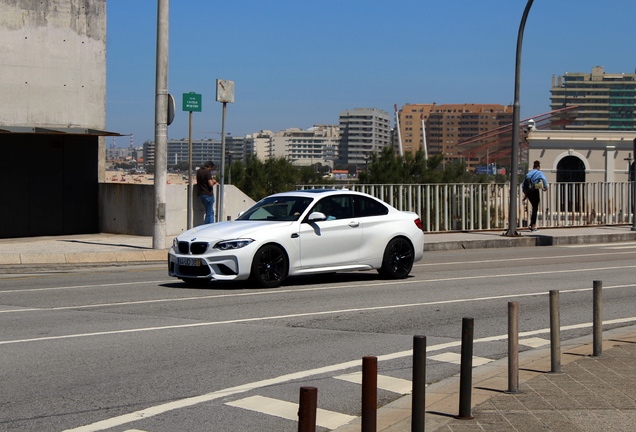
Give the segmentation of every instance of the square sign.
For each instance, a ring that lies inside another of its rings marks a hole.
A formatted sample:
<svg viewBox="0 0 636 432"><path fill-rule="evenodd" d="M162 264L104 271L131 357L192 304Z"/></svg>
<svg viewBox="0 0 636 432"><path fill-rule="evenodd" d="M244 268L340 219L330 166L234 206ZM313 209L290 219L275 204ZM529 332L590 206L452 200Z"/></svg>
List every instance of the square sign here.
<svg viewBox="0 0 636 432"><path fill-rule="evenodd" d="M202 95L193 92L188 93L184 93L183 98L182 111L189 111L202 112Z"/></svg>
<svg viewBox="0 0 636 432"><path fill-rule="evenodd" d="M221 102L234 103L234 82L232 81L216 79L217 84L216 89L216 101Z"/></svg>

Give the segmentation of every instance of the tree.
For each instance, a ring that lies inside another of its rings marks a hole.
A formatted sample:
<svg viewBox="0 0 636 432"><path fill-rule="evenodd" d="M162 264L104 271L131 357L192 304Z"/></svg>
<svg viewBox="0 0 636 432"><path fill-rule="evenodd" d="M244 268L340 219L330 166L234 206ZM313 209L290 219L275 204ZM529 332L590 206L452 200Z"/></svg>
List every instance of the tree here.
<svg viewBox="0 0 636 432"><path fill-rule="evenodd" d="M390 146L382 149L380 156L372 152L367 172L360 173L359 182L363 184L416 184L439 183L466 183L470 182L483 183L488 181L487 176L468 172L464 162L451 162L443 165L443 155L439 154L425 159L422 150L418 150L415 155L408 153L403 156L396 156L394 149Z"/></svg>

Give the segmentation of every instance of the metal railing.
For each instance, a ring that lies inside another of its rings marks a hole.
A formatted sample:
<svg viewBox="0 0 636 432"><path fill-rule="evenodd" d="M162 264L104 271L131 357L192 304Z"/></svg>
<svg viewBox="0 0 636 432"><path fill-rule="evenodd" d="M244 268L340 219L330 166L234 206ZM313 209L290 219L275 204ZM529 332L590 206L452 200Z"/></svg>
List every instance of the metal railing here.
<svg viewBox="0 0 636 432"><path fill-rule="evenodd" d="M345 189L367 193L384 201L400 210L413 211L419 215L425 232L486 230L505 229L508 223L510 192L510 184L389 184L309 185L299 185L298 189L320 189L324 188ZM631 182L606 182L604 183L558 183L549 185L548 191L541 192L537 223L537 227L560 227L602 225L617 225L628 224L632 222ZM527 226L531 210L529 202L522 199L523 194L518 191L513 196L518 200L517 213L518 228Z"/></svg>

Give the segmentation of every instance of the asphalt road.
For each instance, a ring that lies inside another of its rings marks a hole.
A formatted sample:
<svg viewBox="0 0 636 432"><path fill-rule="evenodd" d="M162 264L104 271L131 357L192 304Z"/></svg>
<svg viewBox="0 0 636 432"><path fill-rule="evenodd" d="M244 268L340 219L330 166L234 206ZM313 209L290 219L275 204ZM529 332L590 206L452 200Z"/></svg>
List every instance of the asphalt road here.
<svg viewBox="0 0 636 432"><path fill-rule="evenodd" d="M507 356L507 302L519 301L522 350L549 340L549 290L560 290L562 340L591 333L593 280L603 281L603 317L606 329L636 322L634 270L636 266L636 243L619 243L610 245L474 250L426 253L407 280L385 281L372 272L353 273L291 279L279 289L255 289L243 284L217 283L196 290L168 277L164 266L146 265L72 269L54 268L29 274L0 275L0 371L1 377L0 430L7 431L215 431L297 431L296 421L279 417L295 413L298 396L300 386L317 386L319 408L333 412L318 430L327 431L360 414L359 372L362 356L377 356L379 374L395 378L377 392L380 406L409 391L413 335L427 335L428 354L427 379L431 383L459 373L459 365L452 362L460 351L462 317L474 317L476 363ZM260 411L277 410L278 416Z"/></svg>

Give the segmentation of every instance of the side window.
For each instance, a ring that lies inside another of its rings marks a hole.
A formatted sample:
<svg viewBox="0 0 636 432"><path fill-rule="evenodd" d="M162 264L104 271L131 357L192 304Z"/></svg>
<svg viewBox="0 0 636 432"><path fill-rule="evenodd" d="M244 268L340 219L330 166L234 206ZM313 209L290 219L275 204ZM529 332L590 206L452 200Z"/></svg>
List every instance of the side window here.
<svg viewBox="0 0 636 432"><path fill-rule="evenodd" d="M353 217L352 201L350 196L333 196L324 198L317 203L311 211L318 211L323 213L327 216L327 220L344 219Z"/></svg>
<svg viewBox="0 0 636 432"><path fill-rule="evenodd" d="M388 208L381 203L373 199L361 196L357 196L354 198L355 206L355 217L366 217L384 215L388 214Z"/></svg>

